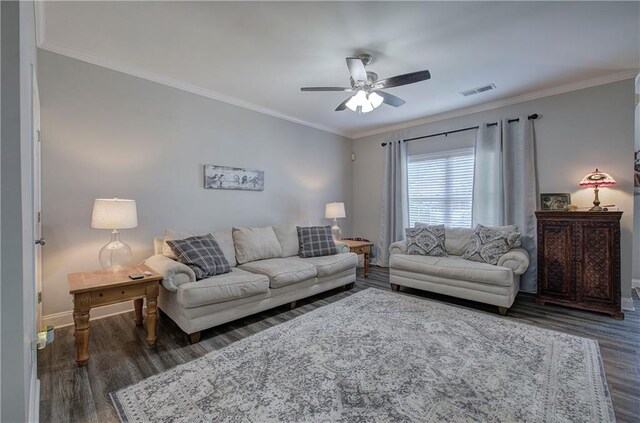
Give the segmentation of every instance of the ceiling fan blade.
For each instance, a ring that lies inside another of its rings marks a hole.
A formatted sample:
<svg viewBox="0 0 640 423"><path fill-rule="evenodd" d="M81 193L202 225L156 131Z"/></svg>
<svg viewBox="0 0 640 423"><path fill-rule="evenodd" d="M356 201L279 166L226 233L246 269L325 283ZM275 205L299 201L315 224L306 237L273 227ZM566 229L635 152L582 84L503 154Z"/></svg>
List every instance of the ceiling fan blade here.
<svg viewBox="0 0 640 423"><path fill-rule="evenodd" d="M388 93L381 91L376 91L376 93L383 97L383 103L387 104L394 107L399 107L405 104L407 102L402 99L398 97Z"/></svg>
<svg viewBox="0 0 640 423"><path fill-rule="evenodd" d="M341 103L335 110L336 111L341 111L346 109L346 103L353 97L351 96L350 96Z"/></svg>
<svg viewBox="0 0 640 423"><path fill-rule="evenodd" d="M357 58L350 57L346 59L347 65L349 69L351 76L354 81L367 81L367 74L363 63L361 59Z"/></svg>
<svg viewBox="0 0 640 423"><path fill-rule="evenodd" d="M385 79L377 82L375 85L381 88L388 88L401 86L427 80L431 78L430 72L427 70L422 70L424 71L419 71L396 76Z"/></svg>
<svg viewBox="0 0 640 423"><path fill-rule="evenodd" d="M348 87L304 87L300 89L302 90L300 91L318 92L329 91L343 92L347 92L352 91L352 88Z"/></svg>

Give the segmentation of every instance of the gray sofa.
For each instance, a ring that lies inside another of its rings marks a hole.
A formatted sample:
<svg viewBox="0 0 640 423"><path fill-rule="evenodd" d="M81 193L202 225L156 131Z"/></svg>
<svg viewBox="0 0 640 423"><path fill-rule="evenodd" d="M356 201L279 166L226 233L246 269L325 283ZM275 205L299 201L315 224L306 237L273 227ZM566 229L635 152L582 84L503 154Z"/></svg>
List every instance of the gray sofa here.
<svg viewBox="0 0 640 423"><path fill-rule="evenodd" d="M500 314L506 315L514 301L519 289L520 276L526 271L529 265L529 253L521 248L513 249L501 257L496 265L465 260L460 257L464 252L475 229L463 228L445 228L445 247L448 257L437 257L406 254L407 248L406 240L394 243L390 246L389 270L391 287L395 291L404 286L498 306Z"/></svg>
<svg viewBox="0 0 640 423"><path fill-rule="evenodd" d="M350 253L347 244L337 242L338 254L311 258L298 257L298 243L296 225L280 225L271 227L277 239L277 248L264 248L264 241L259 233L252 235L251 229L240 239L233 231L212 233L232 267L232 272L197 281L195 275L189 267L169 257L164 238L154 238L154 255L146 260L145 264L164 276L158 301L158 307L189 335L192 343L199 341L201 331L243 317L288 303L295 307L295 301L341 286L352 286L356 279L357 254ZM254 228L264 233L266 228ZM253 260L265 256L270 258Z"/></svg>

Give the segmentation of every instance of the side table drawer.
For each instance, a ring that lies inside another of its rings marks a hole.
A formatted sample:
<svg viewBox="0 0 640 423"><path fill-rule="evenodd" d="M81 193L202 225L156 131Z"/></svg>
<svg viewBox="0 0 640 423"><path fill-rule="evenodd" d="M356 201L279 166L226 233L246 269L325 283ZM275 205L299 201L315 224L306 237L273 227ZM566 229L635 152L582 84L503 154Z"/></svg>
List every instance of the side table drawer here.
<svg viewBox="0 0 640 423"><path fill-rule="evenodd" d="M352 252L358 254L370 254L370 246L364 246L362 247L354 247L349 250Z"/></svg>
<svg viewBox="0 0 640 423"><path fill-rule="evenodd" d="M98 290L91 292L91 302L92 306L104 305L114 303L145 296L146 292L146 284L138 284L134 285Z"/></svg>

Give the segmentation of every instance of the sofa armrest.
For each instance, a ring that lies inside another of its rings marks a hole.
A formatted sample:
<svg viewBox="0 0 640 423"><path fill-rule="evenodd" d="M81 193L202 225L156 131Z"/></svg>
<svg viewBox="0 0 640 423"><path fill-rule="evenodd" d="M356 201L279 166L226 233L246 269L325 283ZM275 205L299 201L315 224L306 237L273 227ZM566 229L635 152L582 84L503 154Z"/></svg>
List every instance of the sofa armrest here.
<svg viewBox="0 0 640 423"><path fill-rule="evenodd" d="M348 244L344 242L339 241L335 241L335 243L337 250L338 254L351 252Z"/></svg>
<svg viewBox="0 0 640 423"><path fill-rule="evenodd" d="M390 245L389 250L390 255L397 254L406 254L407 250L407 242L408 241L405 240L401 241L395 242Z"/></svg>
<svg viewBox="0 0 640 423"><path fill-rule="evenodd" d="M499 266L508 268L513 270L516 275L521 275L525 273L528 268L530 263L530 259L529 254L525 249L520 248L516 248L511 250L502 256L498 261L497 265Z"/></svg>
<svg viewBox="0 0 640 423"><path fill-rule="evenodd" d="M161 254L157 254L145 260L144 264L163 276L162 285L168 290L173 292L177 291L178 287L183 284L196 281L196 276L192 269L185 265L167 257Z"/></svg>

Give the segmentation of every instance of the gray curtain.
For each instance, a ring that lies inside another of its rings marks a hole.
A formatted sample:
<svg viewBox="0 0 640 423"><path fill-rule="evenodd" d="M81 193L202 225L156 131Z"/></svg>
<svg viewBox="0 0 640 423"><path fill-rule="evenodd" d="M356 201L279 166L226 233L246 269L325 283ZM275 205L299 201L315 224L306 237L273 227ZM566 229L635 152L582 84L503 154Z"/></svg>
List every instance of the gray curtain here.
<svg viewBox="0 0 640 423"><path fill-rule="evenodd" d="M520 116L518 121L510 123L506 120L500 120L496 126L480 125L477 135L473 203L473 223L489 226L516 224L522 235L522 246L529 252L531 263L526 273L521 276L520 290L528 292L537 292L537 282L536 222L534 213L536 209L538 193L535 148L535 133L533 123L527 116Z"/></svg>
<svg viewBox="0 0 640 423"><path fill-rule="evenodd" d="M402 140L387 141L385 148L385 172L383 188L383 195L382 214L379 235L377 257L377 265L387 267L389 263L389 246L394 242L404 239L404 230L408 225L407 189L406 144Z"/></svg>
<svg viewBox="0 0 640 423"><path fill-rule="evenodd" d="M504 218L504 204L502 154L502 143L503 139L501 121L497 125L481 124L476 135L475 150L474 179L472 211L472 220L474 228L478 223L487 226L498 226L503 224Z"/></svg>

